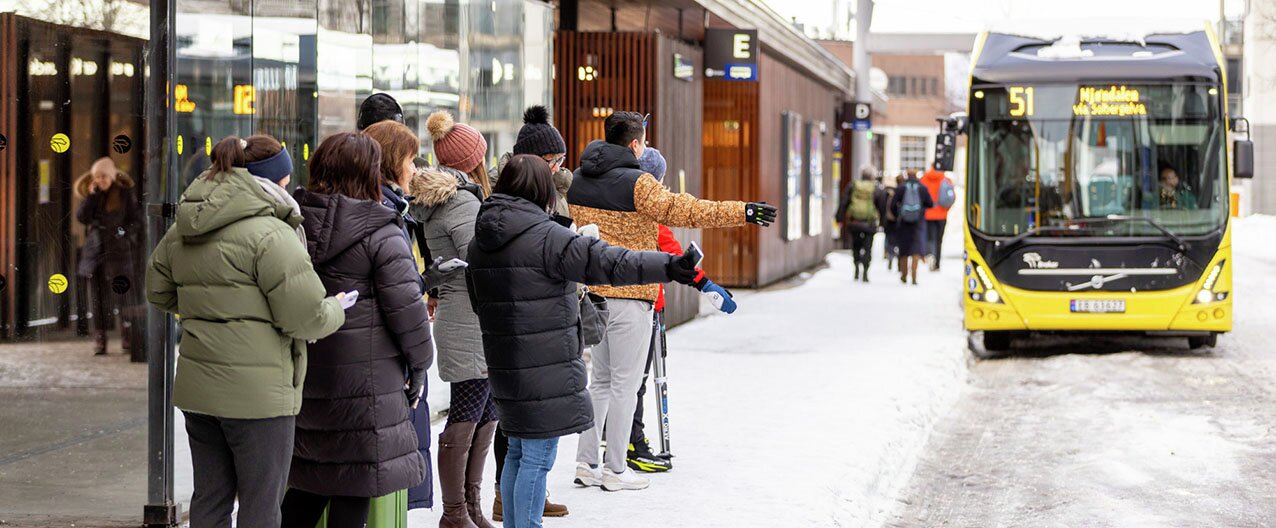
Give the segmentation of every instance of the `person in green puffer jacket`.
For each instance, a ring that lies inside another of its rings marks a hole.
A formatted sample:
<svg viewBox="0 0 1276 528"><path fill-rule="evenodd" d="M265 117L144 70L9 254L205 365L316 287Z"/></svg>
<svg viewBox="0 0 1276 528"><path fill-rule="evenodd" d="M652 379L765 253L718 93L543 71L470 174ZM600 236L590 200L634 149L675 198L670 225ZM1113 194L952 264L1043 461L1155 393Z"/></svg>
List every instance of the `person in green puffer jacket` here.
<svg viewBox="0 0 1276 528"><path fill-rule="evenodd" d="M231 136L214 146L212 167L189 186L178 205L176 221L155 248L146 273L146 297L157 309L181 315L183 333L173 392L174 405L183 411L192 455L195 487L190 508L191 528L229 526L233 501L239 496L238 526L280 526L280 505L286 486L293 451L295 419L300 410L306 367L305 341L320 339L338 330L345 322L343 307L356 296L328 297L295 230L303 218L294 206L273 199L245 167L253 161L247 141Z"/></svg>

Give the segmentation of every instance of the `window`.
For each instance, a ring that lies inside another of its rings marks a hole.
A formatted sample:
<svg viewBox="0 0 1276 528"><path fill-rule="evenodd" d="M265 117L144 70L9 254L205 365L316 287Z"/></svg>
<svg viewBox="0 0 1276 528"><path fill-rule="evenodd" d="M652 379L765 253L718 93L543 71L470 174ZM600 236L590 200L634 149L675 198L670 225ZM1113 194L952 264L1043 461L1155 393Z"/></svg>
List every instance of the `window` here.
<svg viewBox="0 0 1276 528"><path fill-rule="evenodd" d="M904 170L914 169L921 170L925 170L926 160L926 144L927 138L924 136L900 136L900 167Z"/></svg>

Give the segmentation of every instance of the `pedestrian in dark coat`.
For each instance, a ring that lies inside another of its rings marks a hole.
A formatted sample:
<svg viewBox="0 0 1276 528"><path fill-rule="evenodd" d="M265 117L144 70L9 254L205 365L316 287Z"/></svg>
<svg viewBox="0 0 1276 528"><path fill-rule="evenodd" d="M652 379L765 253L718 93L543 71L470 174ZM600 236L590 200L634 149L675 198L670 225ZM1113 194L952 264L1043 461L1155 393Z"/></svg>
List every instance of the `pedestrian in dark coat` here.
<svg viewBox="0 0 1276 528"><path fill-rule="evenodd" d="M113 312L118 311L122 320L122 347L126 353L131 349L131 327L139 301L136 296L137 289L130 289L118 295L112 291L111 282L120 277L133 284L139 282L135 262L139 254L141 233L144 226L140 203L136 195L134 181L126 174L118 170L110 158L105 157L96 161L88 172L78 178L74 187L76 192L83 200L76 212L76 219L86 227L85 243L81 251L77 272L78 277L90 279L93 317L95 324L95 355L105 355L107 351L107 335L114 322Z"/></svg>
<svg viewBox="0 0 1276 528"><path fill-rule="evenodd" d="M501 482L505 522L512 526L539 528L544 507L545 479L554 462L558 437L588 430L594 426L592 403L587 389L588 377L583 358L576 283L616 285L657 284L673 280L689 285L696 277L693 261L661 252L639 252L611 246L600 240L579 235L567 228L571 220L550 215L556 195L549 164L535 155L517 155L509 162L499 179L495 194L481 206L469 255L472 304L479 316L493 397L510 445Z"/></svg>
<svg viewBox="0 0 1276 528"><path fill-rule="evenodd" d="M309 188L294 193L303 212L309 254L326 289L331 292L360 292L357 302L346 312L346 323L334 334L310 345L310 364L301 412L297 419L296 442L287 496L283 500L284 527L313 528L327 506L329 528L364 526L370 499L418 485L428 477L409 413L421 395L432 354L431 334L420 290L416 264L401 230L402 218L380 204L380 147L363 134L344 133L327 138L311 158Z"/></svg>
<svg viewBox="0 0 1276 528"><path fill-rule="evenodd" d="M905 284L911 269L912 283L917 285L917 269L925 253L926 235L926 225L924 221L924 210L935 206L931 196L918 177L916 169L909 169L907 178L897 188L891 202L890 209L897 218L895 235L899 261L899 270L901 274L901 282ZM916 196L921 208L917 218L910 220L904 212L905 203L910 194Z"/></svg>

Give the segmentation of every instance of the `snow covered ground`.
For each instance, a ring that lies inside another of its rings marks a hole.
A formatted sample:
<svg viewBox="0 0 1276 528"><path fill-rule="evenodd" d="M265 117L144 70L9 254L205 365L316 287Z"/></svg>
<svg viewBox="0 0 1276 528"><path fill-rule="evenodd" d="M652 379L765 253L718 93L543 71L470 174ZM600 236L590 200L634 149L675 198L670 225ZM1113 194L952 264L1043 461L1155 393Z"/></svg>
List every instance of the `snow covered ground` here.
<svg viewBox="0 0 1276 528"><path fill-rule="evenodd" d="M795 286L737 294L740 309L735 315L711 315L672 330L668 337L669 402L675 470L654 476L648 490L608 493L595 488L579 488L573 484L577 435L561 438L557 463L549 478L551 496L571 509L569 517L544 521L554 528L682 526L727 527L818 526L872 526L884 521L894 496L906 482L934 423L953 404L965 378L964 338L957 304L961 273L959 260L950 257L941 273L921 271L920 286L903 285L879 258L873 262L873 283L852 282L853 267L848 253L829 256L828 265ZM434 526L442 509L409 512L412 526ZM953 229L945 251L951 256L960 255L960 239L953 240ZM655 424L655 405L648 404L648 424ZM490 507L490 491L485 490L485 510ZM654 443L657 430L647 430Z"/></svg>

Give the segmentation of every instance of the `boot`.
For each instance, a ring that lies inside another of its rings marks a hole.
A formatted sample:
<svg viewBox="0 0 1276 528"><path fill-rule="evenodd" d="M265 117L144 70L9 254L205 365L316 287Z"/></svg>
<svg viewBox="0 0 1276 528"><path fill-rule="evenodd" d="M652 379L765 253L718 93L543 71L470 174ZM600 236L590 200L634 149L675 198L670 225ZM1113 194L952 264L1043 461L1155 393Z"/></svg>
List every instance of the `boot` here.
<svg viewBox="0 0 1276 528"><path fill-rule="evenodd" d="M122 331L121 333L122 349L125 354L132 352L132 337L133 329L130 321L126 320L122 323Z"/></svg>
<svg viewBox="0 0 1276 528"><path fill-rule="evenodd" d="M443 513L439 523L439 528L479 528L471 519L466 508L466 469L476 424L472 422L448 423L439 437L438 462L437 466L439 475L443 507Z"/></svg>
<svg viewBox="0 0 1276 528"><path fill-rule="evenodd" d="M107 346L108 340L107 331L104 329L97 329L95 333L95 356L102 356L107 355Z"/></svg>
<svg viewBox="0 0 1276 528"><path fill-rule="evenodd" d="M558 504L551 502L547 496L544 507L543 513L543 517L563 517L569 514L568 508L564 505ZM492 508L492 520L498 522L503 522L503 507L500 490L497 490Z"/></svg>
<svg viewBox="0 0 1276 528"><path fill-rule="evenodd" d="M503 508L500 489L498 488L495 492L494 502L492 508L492 520L498 522L503 522Z"/></svg>
<svg viewBox="0 0 1276 528"><path fill-rule="evenodd" d="M472 441L469 447L469 454L465 472L466 476L465 485L465 502L469 518L477 528L496 528L487 521L481 507L481 491L484 466L491 447L498 421L489 421L474 429Z"/></svg>
<svg viewBox="0 0 1276 528"><path fill-rule="evenodd" d="M859 262L855 262L855 267L854 278L855 280L859 280L861 275L861 266Z"/></svg>
<svg viewBox="0 0 1276 528"><path fill-rule="evenodd" d="M565 505L557 504L550 501L547 494L544 508L543 517L563 517L568 515L569 511Z"/></svg>
<svg viewBox="0 0 1276 528"><path fill-rule="evenodd" d="M864 267L863 273L861 279L863 282L868 283L869 281L869 276L868 272L870 267L866 264Z"/></svg>

